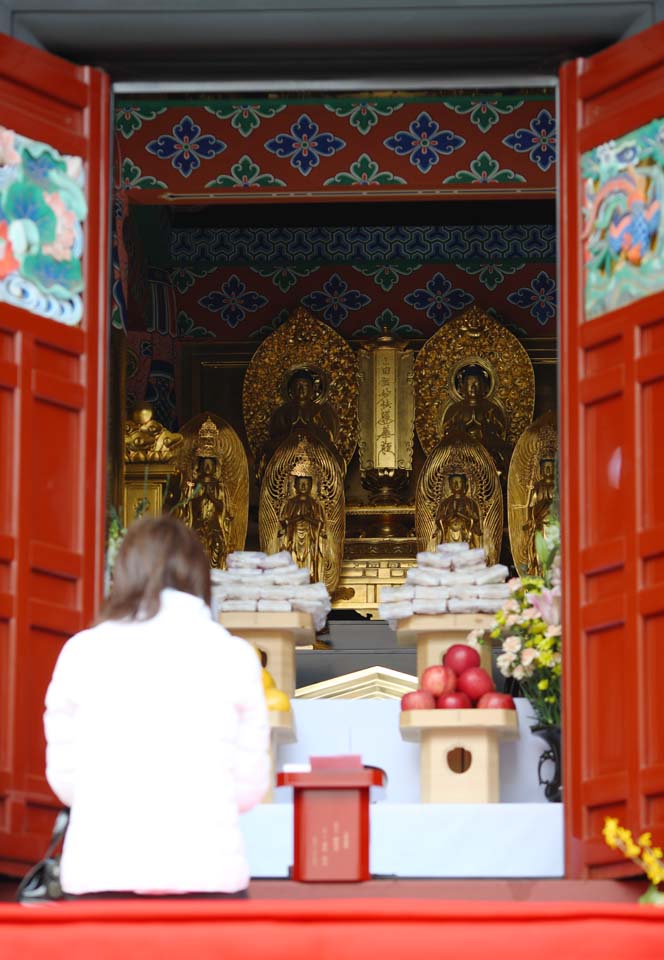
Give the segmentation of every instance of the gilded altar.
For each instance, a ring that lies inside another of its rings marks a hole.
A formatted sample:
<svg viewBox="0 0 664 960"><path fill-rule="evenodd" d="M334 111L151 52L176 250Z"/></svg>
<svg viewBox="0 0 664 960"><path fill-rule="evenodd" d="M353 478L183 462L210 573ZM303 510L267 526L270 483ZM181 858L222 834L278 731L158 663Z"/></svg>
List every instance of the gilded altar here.
<svg viewBox="0 0 664 960"><path fill-rule="evenodd" d="M547 508L556 442L549 427L533 429L533 419L555 404L555 342L518 338L476 307L447 323L428 341L399 342L386 335L371 342L346 340L302 308L260 344L193 341L182 344L180 388L181 419L188 430L167 431L146 411L136 411L126 424L124 476L124 521L144 512L178 509L200 525L203 539L218 565L225 548L288 550L331 588L334 608L375 616L382 586L402 584L418 552L444 537L460 538L487 546L491 558L532 567L532 541ZM198 435L209 413L216 430L223 421L236 439L235 446L219 447L216 436ZM201 485L207 490L205 504L196 502Z"/></svg>

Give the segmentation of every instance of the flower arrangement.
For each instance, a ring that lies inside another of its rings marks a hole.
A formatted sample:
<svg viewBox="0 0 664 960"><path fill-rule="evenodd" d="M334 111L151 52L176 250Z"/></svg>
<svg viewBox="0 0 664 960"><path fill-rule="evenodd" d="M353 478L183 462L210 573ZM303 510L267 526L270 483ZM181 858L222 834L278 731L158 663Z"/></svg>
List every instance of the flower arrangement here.
<svg viewBox="0 0 664 960"><path fill-rule="evenodd" d="M518 681L523 694L529 701L534 711L537 723L546 726L559 726L561 717L561 653L562 631L560 619L561 605L559 547L559 525L554 522L548 525L543 536L539 535L537 548L544 573L542 577L526 576L509 580L510 595L488 629L472 638L484 643L500 640L501 648L496 661L497 666L503 676Z"/></svg>
<svg viewBox="0 0 664 960"><path fill-rule="evenodd" d="M649 889L640 899L641 903L664 904L664 892L657 889L658 885L664 881L664 869L663 852L661 848L654 845L651 834L647 832L640 835L635 842L630 830L621 826L617 818L605 817L604 826L602 833L606 843L610 848L620 850L626 858L631 860L644 871L650 883Z"/></svg>

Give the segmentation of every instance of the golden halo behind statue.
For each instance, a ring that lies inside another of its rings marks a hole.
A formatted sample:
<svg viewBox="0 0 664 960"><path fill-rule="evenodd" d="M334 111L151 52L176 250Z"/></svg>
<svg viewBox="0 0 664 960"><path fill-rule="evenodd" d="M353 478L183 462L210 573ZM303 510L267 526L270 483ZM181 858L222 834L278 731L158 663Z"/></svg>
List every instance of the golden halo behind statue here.
<svg viewBox="0 0 664 960"><path fill-rule="evenodd" d="M416 358L414 370L416 407L415 426L422 448L429 455L441 438L443 419L449 405L460 398L459 377L465 368L480 367L484 372L483 378L490 391L487 396L505 412L507 423L507 442L511 448L532 419L535 396L535 379L531 361L526 350L514 335L480 308L472 307L461 315L448 321L425 344Z"/></svg>
<svg viewBox="0 0 664 960"><path fill-rule="evenodd" d="M328 402L335 412L339 427L335 445L347 466L357 445L358 421L358 368L357 359L352 349L340 335L304 308L299 306L286 321L258 347L246 371L243 389L243 413L248 442L256 458L268 439L270 420L273 413L284 401L283 386L297 370L305 370L314 379L319 376L322 391L315 402Z"/></svg>

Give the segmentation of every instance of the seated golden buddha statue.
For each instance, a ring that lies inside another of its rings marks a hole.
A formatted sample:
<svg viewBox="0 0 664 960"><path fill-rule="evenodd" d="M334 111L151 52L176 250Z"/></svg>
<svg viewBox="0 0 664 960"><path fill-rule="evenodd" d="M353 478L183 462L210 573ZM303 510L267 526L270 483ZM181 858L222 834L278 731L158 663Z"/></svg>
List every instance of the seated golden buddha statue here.
<svg viewBox="0 0 664 960"><path fill-rule="evenodd" d="M473 548L482 546L482 524L480 511L477 503L468 493L468 477L462 473L451 473L447 479L449 494L441 500L435 515L435 544L459 542L466 542Z"/></svg>
<svg viewBox="0 0 664 960"><path fill-rule="evenodd" d="M480 364L474 363L462 368L456 376L456 385L461 398L449 404L443 416L442 433L446 439L468 439L483 444L492 456L498 470L504 473L508 464L507 421L505 414L500 405L488 396L490 384L487 371Z"/></svg>
<svg viewBox="0 0 664 960"><path fill-rule="evenodd" d="M229 548L229 539L232 517L227 494L223 480L218 448L219 432L213 421L209 418L202 423L195 442L189 470L182 478L179 491L180 499L171 512L193 529L203 544L213 567L223 567Z"/></svg>
<svg viewBox="0 0 664 960"><path fill-rule="evenodd" d="M312 494L315 468L310 461L300 460L291 471L293 486L293 494L283 503L279 516L278 540L280 549L289 551L298 566L310 569L312 582L324 579L327 536L327 527L325 513L320 503Z"/></svg>
<svg viewBox="0 0 664 960"><path fill-rule="evenodd" d="M334 457L339 457L335 442L338 426L337 418L331 405L320 398L318 385L315 378L309 370L303 368L294 370L286 383L286 398L284 403L276 408L270 419L269 436L264 445L259 472L262 473L272 455L279 446L293 431L301 428L310 438L323 444Z"/></svg>

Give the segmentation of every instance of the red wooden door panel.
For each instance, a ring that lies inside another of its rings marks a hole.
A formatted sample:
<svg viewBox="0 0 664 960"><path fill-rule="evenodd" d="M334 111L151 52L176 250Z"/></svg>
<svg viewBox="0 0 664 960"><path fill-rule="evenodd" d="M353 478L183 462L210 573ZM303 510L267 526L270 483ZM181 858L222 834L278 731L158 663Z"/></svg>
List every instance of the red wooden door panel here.
<svg viewBox="0 0 664 960"><path fill-rule="evenodd" d="M93 619L101 593L105 516L105 437L107 312L109 101L107 77L96 69L75 66L0 35L0 127L83 160L88 211L83 234L83 314L79 325L73 327L0 301L0 872L17 873L41 855L56 803L45 782L42 719L45 689L58 653L65 639Z"/></svg>
<svg viewBox="0 0 664 960"><path fill-rule="evenodd" d="M564 760L568 875L575 876L619 876L637 869L608 850L600 836L605 815L616 816L634 831L649 829L664 842L664 717L660 705L664 683L664 280L659 264L664 252L661 212L664 165L656 141L664 125L650 123L664 114L664 23L588 59L568 63L561 72L561 189L560 216L561 320L561 486L564 562Z"/></svg>

